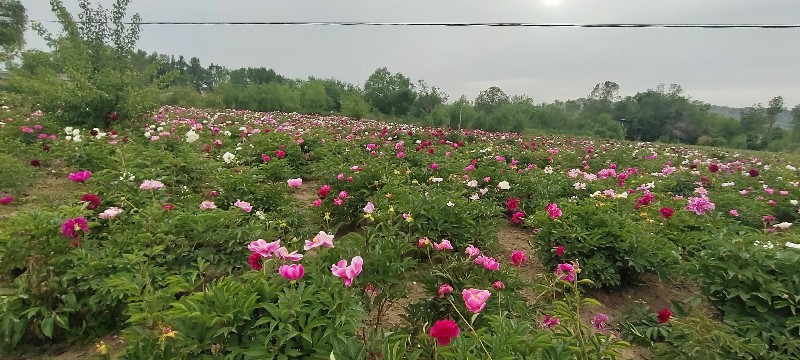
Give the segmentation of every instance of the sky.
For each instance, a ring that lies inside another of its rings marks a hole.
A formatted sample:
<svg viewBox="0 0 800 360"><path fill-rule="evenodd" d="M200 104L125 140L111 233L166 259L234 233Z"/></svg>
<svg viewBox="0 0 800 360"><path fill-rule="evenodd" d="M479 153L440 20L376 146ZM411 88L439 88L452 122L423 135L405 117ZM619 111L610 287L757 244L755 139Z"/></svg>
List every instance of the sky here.
<svg viewBox="0 0 800 360"><path fill-rule="evenodd" d="M289 78L328 77L362 85L374 70L385 66L393 73L400 72L414 81L420 79L449 93L451 102L463 94L472 99L491 86L498 86L509 94L525 94L538 103L587 97L596 83L610 80L619 84L622 97L655 88L659 84L679 84L690 98L717 105L740 107L766 103L775 96L783 96L788 108L800 103L800 29L651 29L434 27L248 26L165 26L144 26L138 46L145 51L199 58L205 66L212 62L229 68L266 66ZM493 0L248 0L133 0L128 12L139 13L144 21L315 21L603 23L800 23L800 0ZM24 0L30 20L55 20L47 0ZM45 48L44 42L31 30L26 34L27 48ZM109 9L114 0L94 0ZM64 0L68 8L78 10L74 0Z"/></svg>

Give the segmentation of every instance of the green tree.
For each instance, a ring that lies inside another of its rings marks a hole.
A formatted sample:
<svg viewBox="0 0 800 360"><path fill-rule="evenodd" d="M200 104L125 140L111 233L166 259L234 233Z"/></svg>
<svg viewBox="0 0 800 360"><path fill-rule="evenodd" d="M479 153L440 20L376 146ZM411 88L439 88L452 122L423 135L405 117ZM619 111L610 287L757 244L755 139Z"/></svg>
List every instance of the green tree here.
<svg viewBox="0 0 800 360"><path fill-rule="evenodd" d="M24 44L24 33L27 28L27 23L28 19L26 13L26 9L19 0L0 0L0 46L3 50L0 59L1 61L6 59L17 50L21 49Z"/></svg>
<svg viewBox="0 0 800 360"><path fill-rule="evenodd" d="M496 86L492 86L486 90L480 92L474 102L476 110L489 114L496 109L511 102L509 97L503 90Z"/></svg>
<svg viewBox="0 0 800 360"><path fill-rule="evenodd" d="M420 118L432 113L433 109L446 103L449 97L436 86L428 86L423 80L419 80L417 86L417 91L418 95L414 104L414 109L411 114Z"/></svg>
<svg viewBox="0 0 800 360"><path fill-rule="evenodd" d="M409 79L401 73L392 74L385 66L376 70L367 80L364 85L364 99L372 105L377 110L382 113L391 115L400 116L406 115L410 110L416 98L416 94Z"/></svg>
<svg viewBox="0 0 800 360"><path fill-rule="evenodd" d="M353 92L344 96L341 105L341 113L346 116L356 119L360 119L364 117L370 113L371 109L370 105L363 97L359 92Z"/></svg>
<svg viewBox="0 0 800 360"><path fill-rule="evenodd" d="M792 117L792 137L794 141L800 140L800 104L791 109L790 113Z"/></svg>
<svg viewBox="0 0 800 360"><path fill-rule="evenodd" d="M765 147L769 141L774 141L773 134L772 134L774 125L777 120L779 115L787 110L782 97L780 96L776 96L768 102L768 107L766 110L766 126L765 135L762 140L762 147Z"/></svg>
<svg viewBox="0 0 800 360"><path fill-rule="evenodd" d="M318 114L326 113L331 111L333 104L327 93L325 86L322 81L316 80L312 80L304 83L300 88L300 95L302 108L304 112Z"/></svg>
<svg viewBox="0 0 800 360"><path fill-rule="evenodd" d="M44 67L40 64L26 65L33 57L23 56L23 65L11 68L9 84L11 89L31 98L36 103L41 104L44 111L57 115L60 120L71 125L108 126L112 120L134 118L154 107L157 99L156 86L151 81L156 69L151 67L145 75L134 68L131 59L139 35L141 18L136 14L126 19L126 13L130 0L117 0L111 12L99 6L94 10L88 0L81 0L78 4L81 10L75 19L60 0L50 0L52 10L62 27L62 34L56 37L39 24L32 26L45 40L50 49L49 67Z"/></svg>

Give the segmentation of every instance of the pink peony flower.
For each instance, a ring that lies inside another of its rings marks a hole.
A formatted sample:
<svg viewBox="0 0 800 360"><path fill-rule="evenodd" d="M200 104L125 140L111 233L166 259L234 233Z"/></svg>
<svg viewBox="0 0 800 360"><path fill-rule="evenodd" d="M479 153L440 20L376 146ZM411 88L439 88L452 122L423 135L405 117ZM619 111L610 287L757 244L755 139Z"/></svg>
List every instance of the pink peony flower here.
<svg viewBox="0 0 800 360"><path fill-rule="evenodd" d="M482 266L486 269L491 271L495 271L499 270L500 265L499 264L494 258L486 257L488 258L485 258L482 264Z"/></svg>
<svg viewBox="0 0 800 360"><path fill-rule="evenodd" d="M318 197L321 199L322 199L326 198L331 190L331 189L330 185L326 184L322 186L321 186L317 193Z"/></svg>
<svg viewBox="0 0 800 360"><path fill-rule="evenodd" d="M323 231L321 231L310 240L305 241L304 251L308 251L315 248L322 246L324 247L333 248L334 246L332 241L335 235L330 235Z"/></svg>
<svg viewBox="0 0 800 360"><path fill-rule="evenodd" d="M336 264L332 265L331 270L334 275L342 279L347 287L352 286L353 282L358 275L362 272L363 264L363 259L359 256L355 256L352 260L350 265L348 265L346 260L342 259Z"/></svg>
<svg viewBox="0 0 800 360"><path fill-rule="evenodd" d="M548 211L549 215L552 219L556 219L562 216L562 212L555 203L550 203L550 204L546 206L545 210Z"/></svg>
<svg viewBox="0 0 800 360"><path fill-rule="evenodd" d="M269 243L262 239L257 240L252 242L247 247L251 252L256 253L263 257L268 258L272 256L272 253L276 251L280 246L280 239Z"/></svg>
<svg viewBox="0 0 800 360"><path fill-rule="evenodd" d="M320 207L322 204L322 200L320 199L316 199L312 202L312 206L315 207Z"/></svg>
<svg viewBox="0 0 800 360"><path fill-rule="evenodd" d="M471 288L469 289L464 289L462 292L462 296L466 306L467 310L477 314L481 312L485 308L487 299L490 297L491 293L487 290L483 290Z"/></svg>
<svg viewBox="0 0 800 360"><path fill-rule="evenodd" d="M274 256L284 260L294 261L295 262L300 261L303 257L303 255L298 253L297 251L288 252L288 250L284 247L280 247L274 251L273 254Z"/></svg>
<svg viewBox="0 0 800 360"><path fill-rule="evenodd" d="M449 250L453 250L453 248L449 240L442 240L439 244L434 243L433 245L436 251Z"/></svg>
<svg viewBox="0 0 800 360"><path fill-rule="evenodd" d="M0 204L5 205L9 204L14 201L14 197L9 195L8 196L0 197Z"/></svg>
<svg viewBox="0 0 800 360"><path fill-rule="evenodd" d="M284 265L280 266L278 270L279 274L288 280L293 282L303 277L304 273L304 269L302 264L292 264L290 265Z"/></svg>
<svg viewBox="0 0 800 360"><path fill-rule="evenodd" d="M91 171L87 170L84 170L73 173L70 173L68 177L70 181L77 182L84 182L89 179L92 175Z"/></svg>
<svg viewBox="0 0 800 360"><path fill-rule="evenodd" d="M499 280L493 282L493 288L498 291L505 289L505 286L503 282Z"/></svg>
<svg viewBox="0 0 800 360"><path fill-rule="evenodd" d="M605 331L605 327L607 323L608 323L610 319L609 318L606 314L601 313L597 315L591 320L592 325L598 330L601 331Z"/></svg>
<svg viewBox="0 0 800 360"><path fill-rule="evenodd" d="M715 204L710 201L706 196L702 196L700 197L690 197L689 202L686 207L686 211L687 210L694 212L698 215L702 215L711 210L715 209Z"/></svg>
<svg viewBox="0 0 800 360"><path fill-rule="evenodd" d="M564 255L565 253L565 247L562 245L560 245L556 247L554 251L555 251L556 255L560 257Z"/></svg>
<svg viewBox="0 0 800 360"><path fill-rule="evenodd" d="M453 289L451 285L447 284L442 284L438 289L438 297L440 298L444 298L444 296L453 292Z"/></svg>
<svg viewBox="0 0 800 360"><path fill-rule="evenodd" d="M465 253L470 257L476 256L480 255L480 250L472 245L470 245L466 248Z"/></svg>

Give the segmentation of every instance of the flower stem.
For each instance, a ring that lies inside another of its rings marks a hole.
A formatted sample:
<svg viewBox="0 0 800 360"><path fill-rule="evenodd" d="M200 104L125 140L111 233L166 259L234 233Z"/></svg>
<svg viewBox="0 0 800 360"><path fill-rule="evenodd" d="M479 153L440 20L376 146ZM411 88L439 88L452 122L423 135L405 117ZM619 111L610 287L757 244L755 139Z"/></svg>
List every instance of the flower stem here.
<svg viewBox="0 0 800 360"><path fill-rule="evenodd" d="M489 360L492 360L492 358L476 331L470 322L466 320L466 319L458 309L456 305L453 302L451 297L449 301L458 314L461 318L464 321L475 336L482 348L486 354Z"/></svg>

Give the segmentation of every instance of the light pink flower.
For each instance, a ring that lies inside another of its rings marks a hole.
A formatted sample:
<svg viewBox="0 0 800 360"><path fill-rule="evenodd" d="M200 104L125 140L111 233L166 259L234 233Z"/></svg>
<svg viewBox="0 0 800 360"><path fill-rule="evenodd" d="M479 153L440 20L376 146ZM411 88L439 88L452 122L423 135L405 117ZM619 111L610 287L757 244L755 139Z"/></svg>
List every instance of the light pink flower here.
<svg viewBox="0 0 800 360"><path fill-rule="evenodd" d="M215 209L218 207L211 201L203 201L202 203L201 201L200 208L202 210L210 210Z"/></svg>
<svg viewBox="0 0 800 360"><path fill-rule="evenodd" d="M244 211L248 213L252 211L253 208L249 202L244 202L240 200L236 199L238 200L234 203L234 206L238 207Z"/></svg>
<svg viewBox="0 0 800 360"><path fill-rule="evenodd" d="M334 275L341 278L346 286L352 286L354 279L361 273L363 266L363 259L359 256L355 256L352 260L350 265L348 267L347 261L344 259L340 260L337 264L332 265L331 270Z"/></svg>
<svg viewBox="0 0 800 360"><path fill-rule="evenodd" d="M462 296L466 306L468 310L476 314L481 312L486 306L486 300L490 297L491 293L487 290L483 290L471 288L469 289L464 289L462 292Z"/></svg>
<svg viewBox="0 0 800 360"><path fill-rule="evenodd" d="M442 240L439 244L433 243L434 247L437 251L448 250L453 250L452 244L451 244L449 240Z"/></svg>
<svg viewBox="0 0 800 360"><path fill-rule="evenodd" d="M480 250L472 245L468 245L468 246L465 251L466 254L470 257L476 256L480 255Z"/></svg>
<svg viewBox="0 0 800 360"><path fill-rule="evenodd" d="M102 219L110 219L115 217L124 211L121 208L117 207L110 207L98 215Z"/></svg>
<svg viewBox="0 0 800 360"><path fill-rule="evenodd" d="M161 190L165 185L159 181L155 180L144 180L141 184L139 188L141 189L139 190Z"/></svg>
<svg viewBox="0 0 800 360"><path fill-rule="evenodd" d="M304 269L302 264L292 264L290 265L284 265L280 266L278 270L279 274L288 280L293 282L303 277L304 273Z"/></svg>
<svg viewBox="0 0 800 360"><path fill-rule="evenodd" d="M335 235L330 235L324 232L325 231L320 231L317 235L313 237L313 239L305 241L304 251L308 251L314 248L322 246L324 247L333 248L334 246L332 241Z"/></svg>
<svg viewBox="0 0 800 360"><path fill-rule="evenodd" d="M302 178L297 178L295 179L291 179L287 180L287 185L291 188L299 188L302 184L303 183Z"/></svg>
<svg viewBox="0 0 800 360"><path fill-rule="evenodd" d="M297 251L288 252L288 250L284 247L280 247L274 251L273 255L284 260L294 261L295 262L300 261L303 257L303 255L298 253Z"/></svg>
<svg viewBox="0 0 800 360"><path fill-rule="evenodd" d="M370 214L374 212L375 211L375 207L373 203L369 202L368 202L364 208L363 209L363 210L365 213Z"/></svg>

